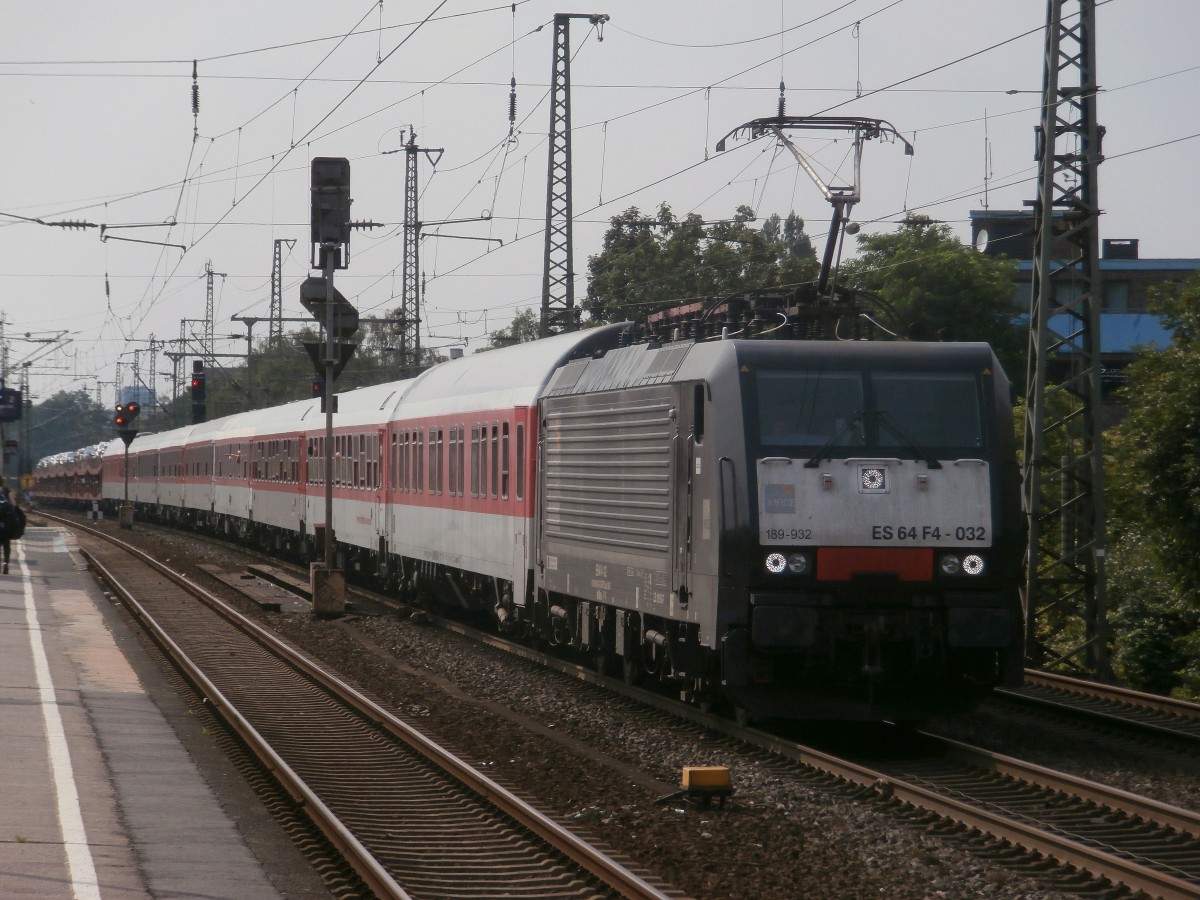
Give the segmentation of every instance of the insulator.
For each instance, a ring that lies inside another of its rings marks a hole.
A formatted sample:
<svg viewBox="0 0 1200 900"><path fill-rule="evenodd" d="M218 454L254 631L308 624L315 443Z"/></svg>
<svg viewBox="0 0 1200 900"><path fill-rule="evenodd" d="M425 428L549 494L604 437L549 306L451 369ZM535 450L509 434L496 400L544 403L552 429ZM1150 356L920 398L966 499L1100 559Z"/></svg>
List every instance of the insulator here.
<svg viewBox="0 0 1200 900"><path fill-rule="evenodd" d="M199 96L199 88L198 84L192 84L192 109L194 115L198 115L200 107Z"/></svg>
<svg viewBox="0 0 1200 900"><path fill-rule="evenodd" d="M510 86L509 109L509 115L510 127L515 125L516 109L516 85L515 76L511 78Z"/></svg>
<svg viewBox="0 0 1200 900"><path fill-rule="evenodd" d="M781 120L785 115L785 108L786 104L785 93L785 83L781 80L779 87L780 94L778 104L778 116Z"/></svg>

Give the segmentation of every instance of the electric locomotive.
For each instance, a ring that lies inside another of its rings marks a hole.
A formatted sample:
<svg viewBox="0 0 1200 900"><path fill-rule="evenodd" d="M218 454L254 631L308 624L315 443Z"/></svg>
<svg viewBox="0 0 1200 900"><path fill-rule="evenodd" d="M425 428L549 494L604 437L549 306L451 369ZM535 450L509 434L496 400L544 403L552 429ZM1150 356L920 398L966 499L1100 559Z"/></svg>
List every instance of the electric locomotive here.
<svg viewBox="0 0 1200 900"><path fill-rule="evenodd" d="M562 367L540 401L541 442L535 583L538 601L560 624L561 638L620 664L627 678L658 680L703 703L725 697L744 715L842 719L912 719L969 706L994 685L1020 683L1022 625L1018 595L1022 524L1008 382L987 344L720 340L618 349Z"/></svg>

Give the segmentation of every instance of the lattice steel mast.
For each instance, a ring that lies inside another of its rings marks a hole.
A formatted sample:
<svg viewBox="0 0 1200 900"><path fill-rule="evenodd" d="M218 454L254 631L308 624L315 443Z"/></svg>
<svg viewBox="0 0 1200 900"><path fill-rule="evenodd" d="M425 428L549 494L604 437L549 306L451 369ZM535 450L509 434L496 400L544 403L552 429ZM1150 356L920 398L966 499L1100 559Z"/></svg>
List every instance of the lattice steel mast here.
<svg viewBox="0 0 1200 900"><path fill-rule="evenodd" d="M442 148L422 148L417 145L415 129L409 128L409 141L404 145L405 169L402 280L402 323L399 330L399 367L403 375L417 373L421 365L420 326L420 283L419 252L422 223L419 216L418 157L423 152L435 165L443 152Z"/></svg>
<svg viewBox="0 0 1200 900"><path fill-rule="evenodd" d="M214 357L214 319L215 315L214 294L214 276L226 277L226 273L218 273L213 270L211 260L207 260L205 265L206 279L206 303L202 352L203 359L207 363L211 363Z"/></svg>
<svg viewBox="0 0 1200 900"><path fill-rule="evenodd" d="M399 366L402 372L420 364L419 256L420 229L419 225L416 134L414 128L405 147L404 234L402 272L402 323L399 334Z"/></svg>
<svg viewBox="0 0 1200 900"><path fill-rule="evenodd" d="M585 19L599 28L610 18L604 14L559 14L554 16L553 53L550 99L550 116L543 283L540 319L540 337L577 330L578 317L574 302L574 274L572 256L572 222L569 23L571 19Z"/></svg>
<svg viewBox="0 0 1200 900"><path fill-rule="evenodd" d="M275 239L273 243L273 259L271 283L271 300L269 314L268 346L272 349L277 349L282 346L283 336L282 261L282 247L285 243L290 249L294 246L295 239Z"/></svg>
<svg viewBox="0 0 1200 900"><path fill-rule="evenodd" d="M1099 258L1097 176L1103 131L1096 121L1095 0L1049 0L1044 63L1042 120L1038 128L1039 190L1034 205L1034 252L1024 450L1024 506L1029 528L1024 599L1027 624L1027 655L1031 665L1052 664L1076 657L1078 666L1102 677L1111 676L1105 598L1105 518L1100 416L1100 312L1102 288Z"/></svg>

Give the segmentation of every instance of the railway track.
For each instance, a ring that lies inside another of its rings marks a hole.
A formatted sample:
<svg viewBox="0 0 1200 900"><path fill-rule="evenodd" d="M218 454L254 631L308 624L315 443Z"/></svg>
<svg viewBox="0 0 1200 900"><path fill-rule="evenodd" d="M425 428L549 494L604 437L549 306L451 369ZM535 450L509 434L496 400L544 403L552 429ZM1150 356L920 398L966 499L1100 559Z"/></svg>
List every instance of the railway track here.
<svg viewBox="0 0 1200 900"><path fill-rule="evenodd" d="M453 897L468 894L481 897L663 897L674 896L588 843L434 743L207 592L131 547L87 528L89 562L214 708L235 730L341 853L369 891L379 897Z"/></svg>
<svg viewBox="0 0 1200 900"><path fill-rule="evenodd" d="M1046 672L1026 669L1024 686L1020 689L996 691L1000 695L1011 701L1160 737L1185 742L1200 748L1200 704Z"/></svg>
<svg viewBox="0 0 1200 900"><path fill-rule="evenodd" d="M913 759L875 763L887 780L874 786L899 798L901 792L918 791L917 807L953 800L952 818L965 826L977 828L1133 890L1159 897L1179 898L1200 896L1200 815L1111 787L925 733L921 737L929 748ZM923 792L932 791L940 801Z"/></svg>
<svg viewBox="0 0 1200 900"><path fill-rule="evenodd" d="M1062 889L1112 896L1106 882L1157 897L1200 897L1200 816L1118 790L928 735L922 736L923 750L883 759L825 752L722 719L589 672L583 668L485 634L481 639L558 669L580 680L590 681L742 742L861 790L861 795L891 808L894 815L912 820L919 828L951 832L982 856L1005 860L1005 865ZM900 734L884 742L903 743L906 739ZM469 634L472 629L452 624L452 629Z"/></svg>
<svg viewBox="0 0 1200 900"><path fill-rule="evenodd" d="M1038 873L1049 881L1087 883L1103 895L1105 881L1157 898L1200 898L1200 815L1114 788L930 734L918 735L924 749L899 761L829 753L754 729L595 673L583 667L450 621L443 626L623 695L755 747L876 793L883 800L904 807L900 814L928 826L931 816L965 830L1003 841L1025 856L1014 860L1008 851L999 851L1015 868ZM1052 860L1063 868L1059 876L1046 876L1042 859ZM895 741L906 744L912 736L896 728ZM980 853L997 854L994 844Z"/></svg>

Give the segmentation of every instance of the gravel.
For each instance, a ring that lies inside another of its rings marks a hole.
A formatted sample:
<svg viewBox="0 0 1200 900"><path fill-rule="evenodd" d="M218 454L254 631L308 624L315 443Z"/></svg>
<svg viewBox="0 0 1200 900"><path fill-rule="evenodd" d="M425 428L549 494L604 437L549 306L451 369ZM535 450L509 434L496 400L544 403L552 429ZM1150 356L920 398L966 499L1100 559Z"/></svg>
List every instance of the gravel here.
<svg viewBox="0 0 1200 900"><path fill-rule="evenodd" d="M770 757L664 716L651 716L612 695L429 626L417 618L352 616L328 622L303 614L254 612L255 617L344 675L403 718L546 811L576 825L581 832L694 898L910 898L1022 898L1052 900L1076 895L1050 890L1013 870L969 853L962 844L900 820L875 794L856 793L821 776L799 777L771 764ZM218 593L225 592L197 566L219 563L234 571L241 564L232 551L140 527L123 534ZM702 807L664 798L677 790L683 766L720 764L730 768L736 793L725 805ZM959 731L1003 745L1004 722L959 726Z"/></svg>

